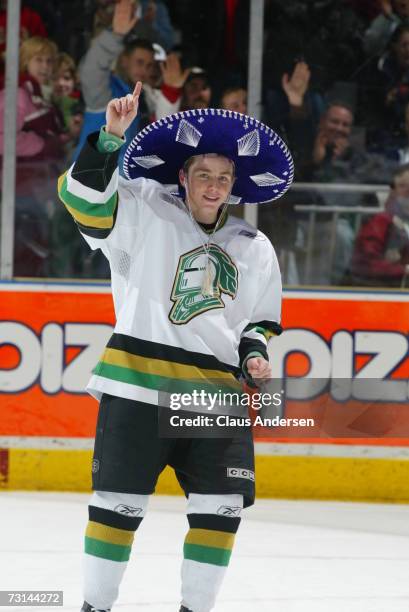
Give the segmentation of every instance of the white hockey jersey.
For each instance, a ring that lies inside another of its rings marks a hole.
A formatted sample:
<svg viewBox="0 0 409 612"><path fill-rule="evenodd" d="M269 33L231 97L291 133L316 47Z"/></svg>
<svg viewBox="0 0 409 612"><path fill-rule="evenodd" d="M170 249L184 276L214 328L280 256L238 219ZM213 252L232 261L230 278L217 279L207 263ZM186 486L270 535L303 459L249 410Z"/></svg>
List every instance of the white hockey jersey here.
<svg viewBox="0 0 409 612"><path fill-rule="evenodd" d="M214 296L204 297L201 290L206 256L203 245L209 236L204 229L194 225L182 200L174 196L161 184L147 179L126 180L118 176L117 153L100 153L95 145L98 134L89 138L77 161L59 181L59 194L92 249L100 248L110 262L116 322L114 331L86 389L98 399L104 393L154 404L158 403L158 392L171 381L185 382L185 390L196 381L234 379L240 372L241 364L249 352L258 351L267 357L266 344L270 336L280 333L281 279L275 251L267 237L242 220L226 215L213 237L209 248Z"/></svg>

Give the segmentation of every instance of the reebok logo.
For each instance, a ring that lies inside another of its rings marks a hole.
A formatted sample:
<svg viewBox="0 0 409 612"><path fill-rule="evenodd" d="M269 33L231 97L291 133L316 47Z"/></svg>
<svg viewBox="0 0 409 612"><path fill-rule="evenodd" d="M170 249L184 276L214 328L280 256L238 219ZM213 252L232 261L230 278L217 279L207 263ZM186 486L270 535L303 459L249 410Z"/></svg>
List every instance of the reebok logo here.
<svg viewBox="0 0 409 612"><path fill-rule="evenodd" d="M253 481L255 480L254 471L246 469L238 468L227 468L227 476L230 477L247 479Z"/></svg>
<svg viewBox="0 0 409 612"><path fill-rule="evenodd" d="M222 506L218 508L217 513L219 515L235 517L239 516L241 512L241 507L239 506Z"/></svg>
<svg viewBox="0 0 409 612"><path fill-rule="evenodd" d="M114 509L114 511L124 515L131 516L135 516L133 517L139 516L142 511L142 508L138 508L129 506L124 504L118 504Z"/></svg>

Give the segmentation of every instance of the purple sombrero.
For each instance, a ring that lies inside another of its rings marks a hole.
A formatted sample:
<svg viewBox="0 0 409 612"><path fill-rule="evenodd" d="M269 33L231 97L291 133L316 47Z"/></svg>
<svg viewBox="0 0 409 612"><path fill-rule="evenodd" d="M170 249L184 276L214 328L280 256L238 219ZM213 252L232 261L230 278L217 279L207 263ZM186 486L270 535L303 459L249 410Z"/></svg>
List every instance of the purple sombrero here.
<svg viewBox="0 0 409 612"><path fill-rule="evenodd" d="M272 129L254 118L232 111L211 108L183 111L166 117L150 124L137 134L129 145L124 157L124 173L127 178L132 179L143 177L152 179L166 185L177 185L179 181L179 171L190 156L216 152L234 161L236 169L236 178L230 199L231 203L253 204L270 202L279 198L288 190L294 178L294 164L286 144Z"/></svg>

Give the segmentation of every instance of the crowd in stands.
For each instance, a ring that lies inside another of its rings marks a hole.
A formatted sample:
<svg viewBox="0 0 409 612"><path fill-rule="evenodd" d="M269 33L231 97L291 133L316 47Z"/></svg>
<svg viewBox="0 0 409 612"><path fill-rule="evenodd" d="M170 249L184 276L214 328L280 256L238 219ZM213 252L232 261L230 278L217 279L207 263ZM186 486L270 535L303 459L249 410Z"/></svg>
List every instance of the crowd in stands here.
<svg viewBox="0 0 409 612"><path fill-rule="evenodd" d="M295 160L296 180L303 188L289 191L279 206L260 207L260 228L270 236L280 255L291 255L290 272L285 265L284 281L301 284L310 224L308 212L296 210L299 204L349 208L351 212L318 215L315 225L315 241L310 282L321 284L405 286L409 263L409 0L265 0L265 30L263 42L263 120L286 140ZM17 151L15 276L108 278L107 260L98 252L89 252L65 208L57 204L55 185L58 176L77 155L87 135L103 126L107 101L131 92L137 79L144 84L138 117L126 134L127 142L148 123L179 110L215 106L246 114L250 0L22 0L20 35L20 72L17 102ZM5 59L7 0L0 0L0 151L3 155ZM374 193L318 189L319 184L392 185L385 204ZM357 207L378 206L379 213L356 216L352 211Z"/></svg>

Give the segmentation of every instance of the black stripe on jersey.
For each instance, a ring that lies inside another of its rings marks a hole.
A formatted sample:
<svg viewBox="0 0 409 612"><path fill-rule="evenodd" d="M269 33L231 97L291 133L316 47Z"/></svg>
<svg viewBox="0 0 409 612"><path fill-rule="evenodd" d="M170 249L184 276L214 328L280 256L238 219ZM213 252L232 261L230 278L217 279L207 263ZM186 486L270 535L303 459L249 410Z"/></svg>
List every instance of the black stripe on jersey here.
<svg viewBox="0 0 409 612"><path fill-rule="evenodd" d="M193 513L187 515L190 528L207 529L209 530L222 531L230 533L236 533L238 529L241 519L240 517L230 517L212 514L204 514Z"/></svg>
<svg viewBox="0 0 409 612"><path fill-rule="evenodd" d="M144 517L130 517L111 510L90 505L88 508L89 512L89 520L95 522L111 527L128 531L135 531Z"/></svg>
<svg viewBox="0 0 409 612"><path fill-rule="evenodd" d="M106 189L114 173L118 166L119 151L103 153L99 152L97 148L97 143L99 136L99 132L94 132L88 136L86 142L82 148L71 172L71 176L84 186L103 193Z"/></svg>
<svg viewBox="0 0 409 612"><path fill-rule="evenodd" d="M238 376L241 372L240 368L220 362L214 355L207 355L150 341L133 338L127 335L114 333L108 342L107 347L126 351L131 354L142 356L148 358L160 359L181 364L195 366L202 369L209 369L225 371Z"/></svg>
<svg viewBox="0 0 409 612"><path fill-rule="evenodd" d="M104 239L108 237L113 230L115 226L117 216L118 208L118 204L114 210L113 217L113 224L112 228L101 229L97 228L91 228L83 225L74 219L75 222L81 233L94 238L100 239Z"/></svg>

